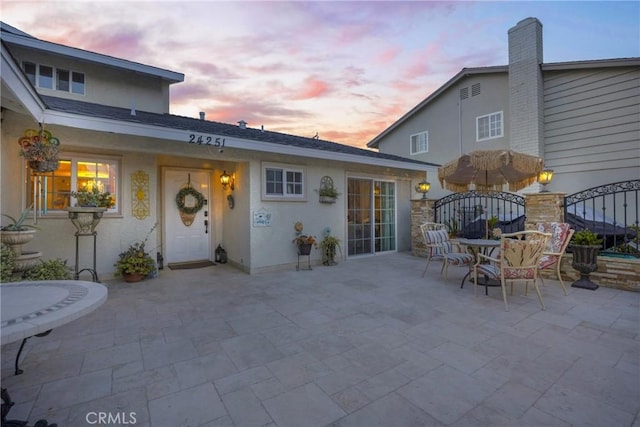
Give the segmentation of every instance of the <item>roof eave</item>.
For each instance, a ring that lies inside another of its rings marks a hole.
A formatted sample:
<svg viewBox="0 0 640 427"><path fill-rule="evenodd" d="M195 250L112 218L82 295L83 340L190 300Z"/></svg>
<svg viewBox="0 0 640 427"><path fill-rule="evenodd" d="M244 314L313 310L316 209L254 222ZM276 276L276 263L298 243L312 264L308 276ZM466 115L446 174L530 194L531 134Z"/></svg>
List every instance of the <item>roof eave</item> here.
<svg viewBox="0 0 640 427"><path fill-rule="evenodd" d="M367 147L372 148L378 148L379 141L382 139L392 131L420 110L434 99L454 85L460 80L471 75L488 74L493 74L497 73L508 72L508 66L492 66L488 67L464 68L448 81L433 92L426 98L406 113L367 144Z"/></svg>
<svg viewBox="0 0 640 427"><path fill-rule="evenodd" d="M4 32L2 34L2 40L8 43L30 48L49 52L103 65L124 69L154 76L167 80L170 84L184 81L184 74L134 62L76 48L66 46L34 38L26 37Z"/></svg>
<svg viewBox="0 0 640 427"><path fill-rule="evenodd" d="M46 123L95 131L161 139L188 144L190 134L195 133L187 129L176 129L167 127L95 117L53 110L46 110L43 119ZM232 148L306 157L334 161L340 161L382 167L396 168L417 171L424 171L435 166L424 163L406 162L399 160L375 158L346 153L341 153L267 142L212 134L214 137L219 136L227 139L226 146Z"/></svg>

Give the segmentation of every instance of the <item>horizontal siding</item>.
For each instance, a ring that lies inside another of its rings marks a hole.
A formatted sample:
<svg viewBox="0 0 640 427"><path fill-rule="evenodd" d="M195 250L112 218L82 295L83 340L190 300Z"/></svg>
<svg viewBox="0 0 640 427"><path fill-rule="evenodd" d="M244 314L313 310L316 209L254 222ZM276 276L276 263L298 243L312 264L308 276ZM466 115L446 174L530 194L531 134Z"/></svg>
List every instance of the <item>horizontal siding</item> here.
<svg viewBox="0 0 640 427"><path fill-rule="evenodd" d="M622 67L614 69L595 69L591 70L547 72L544 76L544 117L545 163L557 172L576 173L609 169L630 169L630 174L634 174L634 167L640 172L640 67Z"/></svg>

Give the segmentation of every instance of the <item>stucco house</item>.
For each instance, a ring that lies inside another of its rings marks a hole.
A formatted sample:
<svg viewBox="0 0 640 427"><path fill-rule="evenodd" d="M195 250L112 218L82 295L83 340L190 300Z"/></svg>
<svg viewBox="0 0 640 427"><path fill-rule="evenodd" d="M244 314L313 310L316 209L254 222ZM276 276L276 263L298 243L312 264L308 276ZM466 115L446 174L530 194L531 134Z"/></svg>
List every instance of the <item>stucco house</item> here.
<svg viewBox="0 0 640 427"><path fill-rule="evenodd" d="M384 153L444 164L469 151L505 148L542 157L546 166L554 171L554 177L547 189L571 194L595 186L638 178L640 174L640 57L553 63L543 63L542 25L537 18L526 18L508 31L509 65L465 68L369 142L368 146ZM433 190L429 193L434 199L449 193L440 188L436 175L429 175ZM540 184L534 184L522 192L538 192Z"/></svg>
<svg viewBox="0 0 640 427"><path fill-rule="evenodd" d="M184 74L42 40L2 23L2 99L1 160L2 212L15 216L33 204L35 209L31 219L41 229L28 247L43 252L43 259L60 258L75 262L75 229L65 210L77 202L70 193L85 186L111 192L116 204L104 213L97 230L97 271L102 279L111 277L118 254L132 243L147 238L147 250L163 255L164 263L214 259L216 246L223 245L230 263L249 273L295 267L297 259L294 224L300 220L304 225L303 232L321 238L326 228L342 242L342 258L410 249L410 199L420 196L413 188L428 174L433 177L438 165L419 159L356 148L328 141L285 134L248 126L240 117L237 125L207 121L203 113L195 119L170 114L170 86L184 81ZM58 170L37 175L19 155L19 140L28 132L47 132L60 141L60 161ZM186 185L203 195L202 208L187 221L181 217L176 196ZM91 239L79 239L80 265L91 265L92 250ZM339 194L335 203L321 203L318 190L331 182ZM321 261L320 251L312 251L311 260L315 265ZM222 186L221 177L230 180Z"/></svg>

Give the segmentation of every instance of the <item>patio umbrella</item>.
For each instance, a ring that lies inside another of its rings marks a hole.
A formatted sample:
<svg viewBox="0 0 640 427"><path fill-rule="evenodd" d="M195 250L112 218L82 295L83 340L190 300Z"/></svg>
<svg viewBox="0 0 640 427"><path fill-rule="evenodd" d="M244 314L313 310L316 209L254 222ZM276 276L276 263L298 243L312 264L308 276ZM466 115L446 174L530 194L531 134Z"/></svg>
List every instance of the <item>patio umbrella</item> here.
<svg viewBox="0 0 640 427"><path fill-rule="evenodd" d="M517 191L535 182L539 173L544 169L544 163L542 158L521 153L510 150L494 150L474 151L464 155L446 164L438 169L438 177L442 187L457 192L468 191L473 184L478 192L502 191L503 185L508 184L509 191Z"/></svg>
<svg viewBox="0 0 640 427"><path fill-rule="evenodd" d="M501 191L506 183L510 191L517 191L535 182L539 173L544 169L544 163L542 158L504 149L499 150L492 150L474 151L464 155L446 164L438 169L438 177L442 187L455 192L469 191L471 186L475 187L476 191L487 193L491 191ZM485 234L488 238L488 221L485 202Z"/></svg>

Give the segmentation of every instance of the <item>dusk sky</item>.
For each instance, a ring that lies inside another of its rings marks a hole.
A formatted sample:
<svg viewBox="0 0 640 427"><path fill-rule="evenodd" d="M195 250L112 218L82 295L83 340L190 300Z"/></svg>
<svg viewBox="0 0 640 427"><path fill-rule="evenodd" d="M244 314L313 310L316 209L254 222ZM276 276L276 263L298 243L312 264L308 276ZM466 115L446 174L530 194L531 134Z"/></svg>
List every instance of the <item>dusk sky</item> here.
<svg viewBox="0 0 640 427"><path fill-rule="evenodd" d="M55 1L1 0L0 20L38 38L183 73L186 81L172 85L171 93L171 113L197 118L200 111L204 111L208 120L234 124L243 119L252 127L310 137L318 133L320 138L361 147L465 67L508 65L507 31L523 18L536 17L543 23L544 63L631 57L640 57L640 1L563 2L555 1L517 2L440 2L430 1L398 2L364 1L351 2L141 1Z"/></svg>

